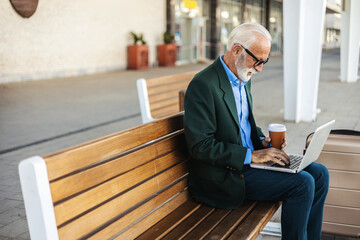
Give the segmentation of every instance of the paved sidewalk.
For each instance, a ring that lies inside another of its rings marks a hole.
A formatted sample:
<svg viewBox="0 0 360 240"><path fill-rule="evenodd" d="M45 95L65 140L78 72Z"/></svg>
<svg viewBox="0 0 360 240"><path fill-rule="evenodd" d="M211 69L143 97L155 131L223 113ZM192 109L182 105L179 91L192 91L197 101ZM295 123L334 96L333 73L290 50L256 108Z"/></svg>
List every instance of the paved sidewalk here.
<svg viewBox="0 0 360 240"><path fill-rule="evenodd" d="M208 65L199 63L165 68L155 68L139 71L121 71L87 76L6 84L0 84L0 239L30 239L28 231L17 169L18 163L23 159L36 155L42 156L75 145L141 124L140 110L137 97L136 86L136 79L143 77L148 78L192 71L199 71ZM340 72L340 55L339 50L323 51L319 89L318 108L322 109L315 122L296 124L292 122L284 122L281 110L283 106L283 65L281 56L272 57L261 73L254 76L252 86L255 116L258 124L265 130L267 125L272 122L285 123L288 129L288 152L301 153L304 146L305 137L318 126L332 119L337 119L335 128L344 128L360 130L360 82L349 84L341 83L338 79ZM275 237L262 236L257 239L280 239ZM272 220L279 221L279 212Z"/></svg>

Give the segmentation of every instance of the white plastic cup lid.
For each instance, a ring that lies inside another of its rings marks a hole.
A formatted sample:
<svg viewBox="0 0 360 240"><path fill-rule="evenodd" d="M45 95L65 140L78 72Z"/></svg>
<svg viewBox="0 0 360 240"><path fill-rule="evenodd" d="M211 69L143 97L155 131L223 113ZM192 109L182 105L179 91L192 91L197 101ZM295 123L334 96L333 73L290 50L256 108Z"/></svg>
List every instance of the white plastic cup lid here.
<svg viewBox="0 0 360 240"><path fill-rule="evenodd" d="M286 131L286 126L282 124L279 124L275 123L273 124L269 124L268 129L268 131L275 132L282 132Z"/></svg>

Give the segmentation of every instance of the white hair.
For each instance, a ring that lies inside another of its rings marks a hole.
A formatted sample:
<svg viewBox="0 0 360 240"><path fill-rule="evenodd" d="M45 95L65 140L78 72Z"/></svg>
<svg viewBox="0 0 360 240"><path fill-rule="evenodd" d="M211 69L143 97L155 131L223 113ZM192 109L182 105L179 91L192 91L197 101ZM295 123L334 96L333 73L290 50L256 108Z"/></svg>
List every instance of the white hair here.
<svg viewBox="0 0 360 240"><path fill-rule="evenodd" d="M248 22L250 23L245 23L238 26L231 31L229 38L227 48L228 51L232 51L231 50L234 44L241 44L246 48L250 48L251 45L256 41L259 34L263 36L270 41L268 42L271 43L272 39L272 38L268 30L260 24L256 23Z"/></svg>

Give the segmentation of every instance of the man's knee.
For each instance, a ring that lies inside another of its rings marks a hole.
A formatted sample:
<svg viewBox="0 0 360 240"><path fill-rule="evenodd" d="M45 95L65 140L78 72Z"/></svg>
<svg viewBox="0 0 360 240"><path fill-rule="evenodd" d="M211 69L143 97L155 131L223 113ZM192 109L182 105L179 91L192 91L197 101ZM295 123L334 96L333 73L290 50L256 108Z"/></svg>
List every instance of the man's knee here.
<svg viewBox="0 0 360 240"><path fill-rule="evenodd" d="M329 172L327 168L323 165L319 163L316 164L319 166L320 172L322 176L325 180L328 180L329 178Z"/></svg>
<svg viewBox="0 0 360 240"><path fill-rule="evenodd" d="M315 191L315 181L313 177L308 173L306 172L301 172L297 174L296 175L296 186L294 186L295 188L295 197L299 198L299 200L312 201L314 197Z"/></svg>
<svg viewBox="0 0 360 240"><path fill-rule="evenodd" d="M328 188L329 184L329 172L327 168L323 165L319 163L312 163L309 167L309 172L314 178L317 186L321 186L327 188Z"/></svg>

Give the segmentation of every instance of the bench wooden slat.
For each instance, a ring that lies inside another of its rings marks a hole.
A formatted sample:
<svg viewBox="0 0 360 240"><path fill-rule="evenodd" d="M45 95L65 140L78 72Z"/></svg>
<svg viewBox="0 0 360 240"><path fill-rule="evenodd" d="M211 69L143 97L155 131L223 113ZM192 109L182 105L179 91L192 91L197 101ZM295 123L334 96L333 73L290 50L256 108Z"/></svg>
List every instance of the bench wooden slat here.
<svg viewBox="0 0 360 240"><path fill-rule="evenodd" d="M154 110L152 113L153 117L160 118L179 112L179 106L178 104L175 104L168 106L158 109Z"/></svg>
<svg viewBox="0 0 360 240"><path fill-rule="evenodd" d="M139 167L102 184L85 192L59 204L54 207L57 225L60 225L69 220L94 207L139 183L178 163L181 159L185 160L185 156L181 148L164 156ZM186 174L186 170L185 172L182 174Z"/></svg>
<svg viewBox="0 0 360 240"><path fill-rule="evenodd" d="M178 92L182 90L182 89L180 90L176 90L168 91L164 93L157 94L155 95L149 96L149 100L150 106L151 108L151 105L156 103L159 102L163 101L165 99L171 98L178 97Z"/></svg>
<svg viewBox="0 0 360 240"><path fill-rule="evenodd" d="M159 239L166 235L168 233L179 224L199 208L202 206L198 203L192 200L189 200L176 209L156 224L154 225L136 239L139 240L155 239Z"/></svg>
<svg viewBox="0 0 360 240"><path fill-rule="evenodd" d="M151 111L153 111L157 109L161 109L167 107L165 106L174 105L179 105L179 98L177 97L172 97L174 98L164 99L164 100L160 102L154 103L150 105Z"/></svg>
<svg viewBox="0 0 360 240"><path fill-rule="evenodd" d="M171 83L179 81L188 80L188 82L190 82L197 72L189 72L181 74L180 74L168 76L165 76L157 78L149 79L145 81L147 81L147 85L148 87L152 87L157 85L161 85L165 83L164 82L168 84Z"/></svg>
<svg viewBox="0 0 360 240"><path fill-rule="evenodd" d="M179 82L171 84L162 85L155 88L148 88L148 94L149 96L158 94L174 90L178 90L186 89L189 83L189 81L181 81L183 82Z"/></svg>
<svg viewBox="0 0 360 240"><path fill-rule="evenodd" d="M187 86L189 83L191 79L179 79L175 81L168 81L170 80L168 77L167 79L160 83L156 85L151 85L150 87L147 83L148 90L153 90L149 93L148 91L148 94L156 94L160 92L164 92L163 90L166 89L166 87L173 86ZM148 84L150 80L148 80L147 82ZM162 90L161 90L158 89L162 89Z"/></svg>
<svg viewBox="0 0 360 240"><path fill-rule="evenodd" d="M228 237L238 225L256 205L257 203L258 202L250 201L246 201L245 203L238 208L233 210L226 216L222 222L211 231L209 235L207 235L204 239L208 240L217 239L221 236L223 240L224 239Z"/></svg>
<svg viewBox="0 0 360 240"><path fill-rule="evenodd" d="M112 178L124 173L141 165L157 157L168 153L176 149L183 149L184 134L178 134L157 142L156 142L134 152L127 154L108 162L103 163L92 168L87 169L83 171L69 176L53 182L50 185L53 202L57 202L74 194L90 188Z"/></svg>
<svg viewBox="0 0 360 240"><path fill-rule="evenodd" d="M59 228L59 237L62 239L70 239L79 238L87 234L120 214L131 207L129 203L135 205L144 200L182 176L187 172L187 163L180 163L157 176L134 188L126 193L98 207L64 226Z"/></svg>
<svg viewBox="0 0 360 240"><path fill-rule="evenodd" d="M188 201L184 201L180 206L179 204L177 208L169 208L167 203L154 213L148 216L141 223L141 225L138 229L138 226L136 225L125 232L121 234L115 238L116 240L131 239L131 240L136 239L158 239L158 238L147 235L149 233L145 230L147 230L152 226L157 225L160 220L168 218L169 214L173 214L175 212L179 212L180 209L182 209L182 213L186 213L194 211L201 206L199 205L201 204L196 204L196 203L190 200L186 200ZM144 237L144 233L148 236L150 236L150 238L148 238ZM170 228L173 225L170 221L169 224ZM186 194L188 194L188 191L185 191ZM154 232L156 236L157 235L155 230ZM165 210L166 214L163 214ZM180 217L183 215L179 215ZM189 199L190 197L186 198Z"/></svg>
<svg viewBox="0 0 360 240"><path fill-rule="evenodd" d="M231 211L232 210L222 209L216 209L215 211L202 222L189 234L182 240L186 240L201 239L208 235Z"/></svg>
<svg viewBox="0 0 360 240"><path fill-rule="evenodd" d="M229 240L246 240L255 239L260 233L267 223L271 218L279 206L279 202L261 202L261 204L257 204L256 208L251 213L234 232L229 238Z"/></svg>
<svg viewBox="0 0 360 240"><path fill-rule="evenodd" d="M175 131L183 128L182 121L182 116L178 115L177 117L161 120L155 123L151 123L144 125L103 138L54 154L44 157L47 166L49 179L50 181L70 173L77 170L88 166L102 160L112 157L125 151Z"/></svg>
<svg viewBox="0 0 360 240"><path fill-rule="evenodd" d="M205 205L203 205L186 219L182 222L162 239L166 240L181 239L185 236L193 229L198 225L212 213L215 209Z"/></svg>
<svg viewBox="0 0 360 240"><path fill-rule="evenodd" d="M171 110L165 112L161 112L155 116L158 118L163 118L170 115L176 114L178 111L174 112L176 111L172 108Z"/></svg>
<svg viewBox="0 0 360 240"><path fill-rule="evenodd" d="M153 198L147 202L110 224L90 237L88 238L93 240L100 239L108 239L120 233L121 239L133 239L142 233L151 226L178 207L190 198L188 191L183 191L187 185L187 178L184 179ZM157 210L146 217L141 219L145 214L150 212L162 204ZM136 227L127 230L123 232L122 230L135 223ZM142 220L136 223L134 222L140 219ZM174 196L175 198L169 199ZM165 201L170 199L168 202ZM175 194L180 193L177 195ZM165 204L162 203L166 202Z"/></svg>

